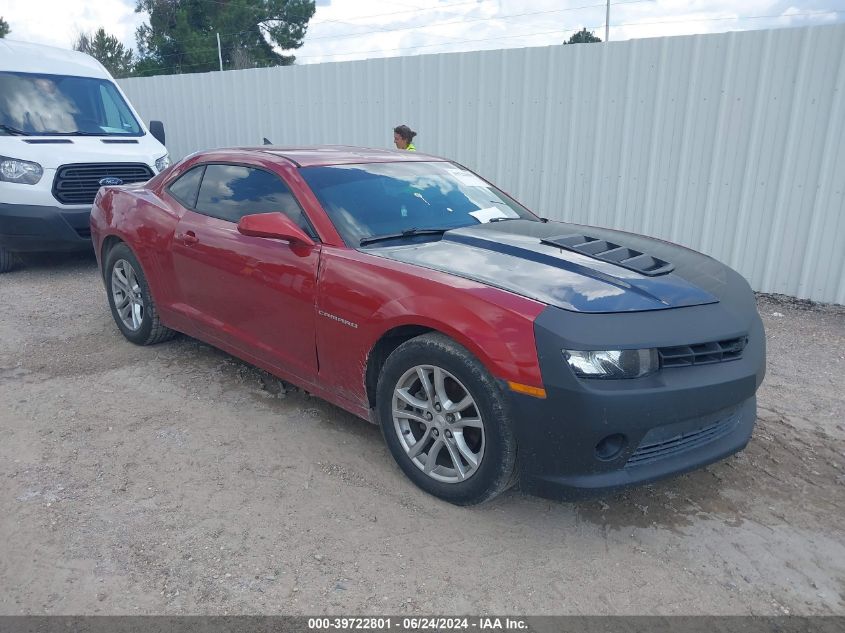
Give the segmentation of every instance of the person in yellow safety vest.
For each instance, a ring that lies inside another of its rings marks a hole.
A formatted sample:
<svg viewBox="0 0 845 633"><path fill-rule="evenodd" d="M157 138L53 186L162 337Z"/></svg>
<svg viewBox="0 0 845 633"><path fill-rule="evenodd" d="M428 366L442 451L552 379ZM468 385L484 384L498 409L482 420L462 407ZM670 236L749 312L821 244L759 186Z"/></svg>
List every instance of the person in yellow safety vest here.
<svg viewBox="0 0 845 633"><path fill-rule="evenodd" d="M394 127L394 143L397 149L409 151L416 151L416 149L412 142L417 133L405 124Z"/></svg>

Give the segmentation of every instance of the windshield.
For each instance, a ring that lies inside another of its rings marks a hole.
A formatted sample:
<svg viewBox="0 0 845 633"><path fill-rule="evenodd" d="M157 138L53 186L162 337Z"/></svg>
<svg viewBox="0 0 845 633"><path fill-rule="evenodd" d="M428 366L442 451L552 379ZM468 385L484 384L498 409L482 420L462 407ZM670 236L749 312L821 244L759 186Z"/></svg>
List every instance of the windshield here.
<svg viewBox="0 0 845 633"><path fill-rule="evenodd" d="M114 84L107 80L83 77L22 73L0 72L0 134L53 135L118 135L139 136L144 133Z"/></svg>
<svg viewBox="0 0 845 633"><path fill-rule="evenodd" d="M300 173L313 191L347 244L356 247L374 237L392 235L397 239L408 238L427 229L444 230L493 221L521 218L539 220L536 216L468 170L448 162L397 162L326 166L301 168Z"/></svg>

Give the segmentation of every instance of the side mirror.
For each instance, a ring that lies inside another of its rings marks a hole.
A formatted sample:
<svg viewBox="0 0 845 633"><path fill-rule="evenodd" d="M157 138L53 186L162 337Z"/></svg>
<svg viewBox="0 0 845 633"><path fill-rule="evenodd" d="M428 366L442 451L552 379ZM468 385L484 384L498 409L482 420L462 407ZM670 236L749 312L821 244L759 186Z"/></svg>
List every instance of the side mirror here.
<svg viewBox="0 0 845 633"><path fill-rule="evenodd" d="M162 144L166 146L165 139L165 134L163 122L155 120L149 121L149 130L151 135Z"/></svg>
<svg viewBox="0 0 845 633"><path fill-rule="evenodd" d="M242 216L237 226L239 233L249 236L288 240L292 245L297 244L308 246L314 246L314 241L296 224L286 215L280 212L256 214Z"/></svg>

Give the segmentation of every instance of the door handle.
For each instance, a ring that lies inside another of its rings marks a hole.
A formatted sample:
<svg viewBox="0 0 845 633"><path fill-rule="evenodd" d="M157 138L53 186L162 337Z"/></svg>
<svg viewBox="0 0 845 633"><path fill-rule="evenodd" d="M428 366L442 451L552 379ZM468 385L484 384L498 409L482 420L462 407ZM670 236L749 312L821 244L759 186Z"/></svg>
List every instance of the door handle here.
<svg viewBox="0 0 845 633"><path fill-rule="evenodd" d="M187 231L186 233L177 235L176 238L178 240L189 246L198 243L200 239L198 239L193 231Z"/></svg>

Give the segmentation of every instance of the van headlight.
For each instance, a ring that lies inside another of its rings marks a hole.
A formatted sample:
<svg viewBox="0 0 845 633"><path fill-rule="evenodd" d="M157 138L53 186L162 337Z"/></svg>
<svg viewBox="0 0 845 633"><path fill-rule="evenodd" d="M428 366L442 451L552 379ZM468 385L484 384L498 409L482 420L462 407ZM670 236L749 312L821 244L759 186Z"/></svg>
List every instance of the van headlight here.
<svg viewBox="0 0 845 633"><path fill-rule="evenodd" d="M171 162L170 159L169 154L166 154L155 160L155 166L158 173L160 173L170 166Z"/></svg>
<svg viewBox="0 0 845 633"><path fill-rule="evenodd" d="M38 163L0 156L0 181L11 182L21 184L37 184L40 180L43 174L43 167Z"/></svg>
<svg viewBox="0 0 845 633"><path fill-rule="evenodd" d="M577 376L584 378L598 378L621 379L642 377L655 372L659 369L659 357L656 349L634 349L632 350L591 350L587 351L563 350L563 354L569 365Z"/></svg>

